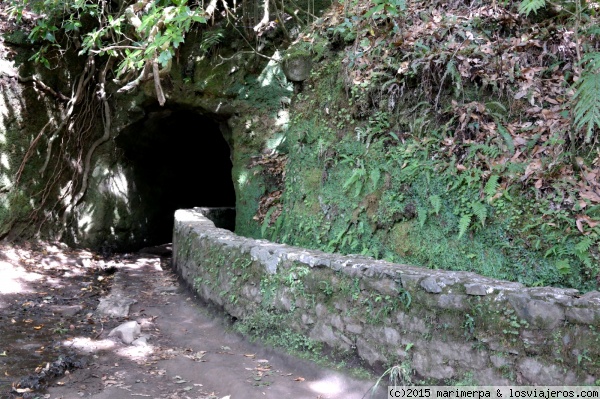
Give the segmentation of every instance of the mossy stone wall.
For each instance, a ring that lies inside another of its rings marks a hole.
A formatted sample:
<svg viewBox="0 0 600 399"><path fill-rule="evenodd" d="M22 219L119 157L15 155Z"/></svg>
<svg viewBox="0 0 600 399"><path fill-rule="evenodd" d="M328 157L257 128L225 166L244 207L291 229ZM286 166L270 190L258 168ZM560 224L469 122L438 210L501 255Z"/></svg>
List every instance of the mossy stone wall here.
<svg viewBox="0 0 600 399"><path fill-rule="evenodd" d="M258 336L309 337L302 344L309 347L327 346L340 356L357 356L373 367L380 368L402 363L409 366L416 376L434 382L450 383L467 379L473 384L496 385L532 384L551 385L573 385L594 384L600 375L600 292L592 291L580 297L575 289L527 288L520 284L483 277L473 273L432 270L391 263L360 256L345 256L241 237L215 226L203 213L203 208L176 211L173 266L201 298L220 306L250 333ZM297 340L290 339L290 344L297 345Z"/></svg>

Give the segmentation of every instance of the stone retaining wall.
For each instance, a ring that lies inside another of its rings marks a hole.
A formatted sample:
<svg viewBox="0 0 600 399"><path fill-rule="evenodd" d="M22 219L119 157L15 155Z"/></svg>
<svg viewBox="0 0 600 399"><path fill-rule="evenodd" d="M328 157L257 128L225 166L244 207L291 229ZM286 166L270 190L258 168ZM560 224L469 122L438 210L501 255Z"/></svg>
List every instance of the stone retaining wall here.
<svg viewBox="0 0 600 399"><path fill-rule="evenodd" d="M173 263L175 268L203 299L216 304L238 320L260 330L262 321L270 320L269 328L279 328L324 344L339 354L357 355L371 366L380 368L402 363L418 377L445 383L461 382L490 385L593 385L600 377L600 293L595 291L580 296L577 290L544 287L528 288L520 284L483 277L473 273L433 270L401 265L359 256L344 256L241 237L229 231L217 228L203 213L209 214L206 209L176 211L173 244Z"/></svg>

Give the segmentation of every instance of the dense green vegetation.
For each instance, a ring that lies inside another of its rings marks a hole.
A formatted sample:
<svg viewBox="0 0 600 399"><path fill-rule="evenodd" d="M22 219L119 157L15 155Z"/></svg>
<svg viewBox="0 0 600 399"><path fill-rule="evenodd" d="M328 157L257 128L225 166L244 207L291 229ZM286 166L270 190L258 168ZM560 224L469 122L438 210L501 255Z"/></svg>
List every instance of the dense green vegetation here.
<svg viewBox="0 0 600 399"><path fill-rule="evenodd" d="M598 109L595 21L591 8L569 10L570 5L543 4L495 5L486 2L429 4L425 10L421 3L380 1L367 4L349 1L333 9L295 46L312 52L316 67L295 103L287 142L289 154L283 212L270 229L271 237L288 243L346 253L356 253L436 268L470 271L529 284L575 287L587 292L598 285L600 197L598 177L600 159L597 145Z"/></svg>

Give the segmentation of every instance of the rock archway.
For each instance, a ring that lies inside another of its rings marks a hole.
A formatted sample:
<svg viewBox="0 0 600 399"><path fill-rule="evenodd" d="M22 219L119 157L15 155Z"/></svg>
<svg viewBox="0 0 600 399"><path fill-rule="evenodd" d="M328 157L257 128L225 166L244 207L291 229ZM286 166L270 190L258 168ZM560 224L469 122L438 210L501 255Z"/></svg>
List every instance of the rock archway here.
<svg viewBox="0 0 600 399"><path fill-rule="evenodd" d="M231 144L226 141L224 136L229 136L226 121L220 121L192 110L180 109L161 109L146 112L146 117L128 127L117 136L116 143L125 167L129 170L135 194L138 198L130 200L138 207L135 213L140 219L137 224L142 231L136 234L144 238L136 246L158 245L170 241L172 236L173 217L175 209L197 207L235 207L235 193L231 175ZM122 248L124 242L117 245Z"/></svg>

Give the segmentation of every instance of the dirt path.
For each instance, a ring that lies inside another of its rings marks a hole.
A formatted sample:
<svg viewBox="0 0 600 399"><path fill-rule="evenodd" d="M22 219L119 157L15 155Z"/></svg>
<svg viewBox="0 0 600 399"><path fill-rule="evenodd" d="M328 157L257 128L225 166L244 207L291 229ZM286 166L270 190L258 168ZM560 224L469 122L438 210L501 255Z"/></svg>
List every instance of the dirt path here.
<svg viewBox="0 0 600 399"><path fill-rule="evenodd" d="M72 297L83 292L90 296L79 310L69 308L74 313L68 321L63 313L60 320L66 331L52 332L52 344L45 344L57 349L50 356L61 351L77 361L85 360L86 366L72 369L51 382L48 390L43 392L40 397L55 399L67 399L84 397L113 399L141 397L158 398L238 398L357 399L372 397L368 392L373 382L353 380L339 373L321 368L310 362L297 359L247 341L236 334L228 332L226 323L199 304L179 282L168 266L168 259L147 255L138 255L106 261L92 257L83 262L78 258L89 254L63 250L65 254L61 256L62 262L85 270L82 287L75 281L63 281L61 295ZM141 324L142 339L134 345L126 345L114 337L108 338L109 331L122 323L134 320ZM133 300L127 317L110 317L93 311L90 307L97 306L101 297L117 299L116 303L124 306ZM37 280L40 286L29 286L30 295L43 295L47 290L37 291L52 282L59 283L53 273ZM0 315L5 319L3 304L11 302L0 290ZM9 261L0 262L4 269L20 267L17 260ZM43 307L38 307L39 326L44 318ZM37 342L27 347L33 352L41 345ZM36 395L21 387L24 397ZM46 323L56 323L48 313ZM12 357L13 353L9 351L6 358ZM4 351L0 343L0 354ZM380 392L376 397L384 397Z"/></svg>

